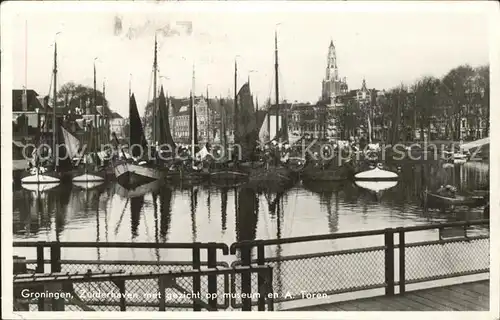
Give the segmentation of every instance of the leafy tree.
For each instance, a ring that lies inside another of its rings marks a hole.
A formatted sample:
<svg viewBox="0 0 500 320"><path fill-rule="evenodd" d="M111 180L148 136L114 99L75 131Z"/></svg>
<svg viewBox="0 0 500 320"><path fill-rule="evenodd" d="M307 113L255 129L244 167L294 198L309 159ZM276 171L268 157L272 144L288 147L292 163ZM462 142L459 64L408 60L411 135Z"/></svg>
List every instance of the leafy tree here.
<svg viewBox="0 0 500 320"><path fill-rule="evenodd" d="M453 139L458 140L460 139L460 124L461 120L467 112L467 108L470 101L470 97L469 93L471 88L471 81L475 71L468 65L464 65L453 69L446 75L444 77L441 82L442 84L440 92L442 103L449 106L445 112L447 119L450 119L450 125Z"/></svg>
<svg viewBox="0 0 500 320"><path fill-rule="evenodd" d="M73 113L77 113L77 110L81 108L83 113L85 112L85 103L88 102L92 106L94 98L94 92L93 88L72 82L68 82L61 86L57 93L57 106L60 107L66 108ZM102 92L96 89L96 105L104 105L105 114L110 115L111 113L108 101L104 97Z"/></svg>

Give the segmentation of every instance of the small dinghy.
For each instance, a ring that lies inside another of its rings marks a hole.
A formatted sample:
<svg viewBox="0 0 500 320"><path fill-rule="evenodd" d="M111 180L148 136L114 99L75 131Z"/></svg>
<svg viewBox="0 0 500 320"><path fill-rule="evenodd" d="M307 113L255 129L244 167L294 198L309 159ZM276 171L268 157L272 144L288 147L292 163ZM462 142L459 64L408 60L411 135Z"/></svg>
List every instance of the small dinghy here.
<svg viewBox="0 0 500 320"><path fill-rule="evenodd" d="M426 201L431 202L438 205L453 206L472 206L477 204L485 198L481 197L469 196L457 195L453 197L448 197L433 193L425 192L424 195Z"/></svg>
<svg viewBox="0 0 500 320"><path fill-rule="evenodd" d="M375 168L355 174L354 178L358 181L391 181L396 180L398 179L398 175L397 173L381 169L383 165L379 163Z"/></svg>
<svg viewBox="0 0 500 320"><path fill-rule="evenodd" d="M423 196L424 204L428 207L440 208L460 206L475 207L485 205L488 201L487 197L483 194L476 194L470 193L463 195L456 194L456 190L453 192L447 194L443 194L438 190L437 192L433 193L426 190L423 192ZM453 187L447 186L444 188L451 188Z"/></svg>

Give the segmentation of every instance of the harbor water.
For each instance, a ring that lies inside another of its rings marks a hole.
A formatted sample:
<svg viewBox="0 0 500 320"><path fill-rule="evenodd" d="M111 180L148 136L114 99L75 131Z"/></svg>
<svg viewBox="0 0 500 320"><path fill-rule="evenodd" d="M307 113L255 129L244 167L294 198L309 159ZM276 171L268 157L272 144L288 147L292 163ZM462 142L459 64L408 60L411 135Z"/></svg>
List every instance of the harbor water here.
<svg viewBox="0 0 500 320"><path fill-rule="evenodd" d="M31 241L147 242L222 242L229 245L237 241L259 239L270 239L386 228L482 218L483 207L473 208L456 208L443 212L439 210L423 210L421 196L424 185L431 190L445 184L451 184L463 191L476 189L488 183L489 175L488 164L479 162L472 162L461 165L449 166L436 163L420 164L402 164L397 186L377 192L359 187L354 182L300 182L288 190L276 191L257 191L245 187L187 186L172 186L167 183L157 183L129 193L115 183L108 183L89 190L70 185L60 185L48 191L32 191L16 188L13 198L13 220L14 240ZM312 246L308 243L283 246L281 254L307 253L312 250L339 249L343 246L356 247L374 244L371 238L360 238L333 241ZM116 249L94 249L87 253L96 258L102 254L108 259L156 259L155 255L143 249L133 252ZM84 249L64 251L64 258L71 259L80 257ZM174 256L181 255L189 259L190 253L177 252ZM276 254L273 250L266 255Z"/></svg>

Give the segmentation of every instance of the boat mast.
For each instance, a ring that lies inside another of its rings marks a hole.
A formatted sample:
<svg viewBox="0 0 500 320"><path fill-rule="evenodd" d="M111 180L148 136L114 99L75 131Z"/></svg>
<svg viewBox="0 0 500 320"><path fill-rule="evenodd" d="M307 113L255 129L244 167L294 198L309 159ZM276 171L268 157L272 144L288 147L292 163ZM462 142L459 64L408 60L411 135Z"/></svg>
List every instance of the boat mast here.
<svg viewBox="0 0 500 320"><path fill-rule="evenodd" d="M94 76L93 83L94 87L93 91L94 109L94 118L95 138L95 142L96 142L94 151L98 151L99 141L99 127L97 121L98 120L97 113L98 113L97 108L97 99L96 80L96 73L95 58L94 61Z"/></svg>
<svg viewBox="0 0 500 320"><path fill-rule="evenodd" d="M25 71L24 69L25 75L24 73L25 78L25 82L22 95L22 108L23 112L28 110L27 97L27 77L28 79L27 72L27 67L28 63L27 61L28 47L27 40L28 36L27 25L27 19L25 22L25 59L24 64ZM28 132L28 128L27 125L23 125L23 134L26 136ZM39 123L39 119L37 119L37 126L40 127Z"/></svg>
<svg viewBox="0 0 500 320"><path fill-rule="evenodd" d="M224 100L221 98L220 102L221 112L221 126L220 141L222 144L224 154L226 151L226 113L225 109ZM221 96L222 98L222 95L220 95Z"/></svg>
<svg viewBox="0 0 500 320"><path fill-rule="evenodd" d="M54 158L54 169L58 168L57 167L56 144L56 104L57 100L56 96L57 92L57 43L55 40L54 47L54 65L53 74L54 78L53 99L53 104L52 125L53 136L52 139L52 155Z"/></svg>
<svg viewBox="0 0 500 320"><path fill-rule="evenodd" d="M238 108L237 89L237 62L235 58L234 80L234 128L233 139L233 143L237 143L236 138L237 138L238 128Z"/></svg>
<svg viewBox="0 0 500 320"><path fill-rule="evenodd" d="M196 120L194 116L194 111L195 107L194 103L195 99L194 98L195 78L195 68L193 64L192 82L191 97L191 108L190 112L191 122L191 155L194 159L195 153L195 129L195 122Z"/></svg>
<svg viewBox="0 0 500 320"><path fill-rule="evenodd" d="M207 98L206 109L206 117L207 125L206 129L207 143L211 142L210 141L210 122L209 101L209 97L208 86L207 84L206 94Z"/></svg>
<svg viewBox="0 0 500 320"><path fill-rule="evenodd" d="M103 98L103 128L103 143L107 143L109 138L109 121L107 116L105 116L105 106L106 102L105 93L105 81L103 81L103 90L102 94Z"/></svg>
<svg viewBox="0 0 500 320"><path fill-rule="evenodd" d="M280 134L279 133L279 116L280 112L279 101L279 90L278 69L278 53L277 36L277 32L275 29L275 90L276 110L276 135Z"/></svg>
<svg viewBox="0 0 500 320"><path fill-rule="evenodd" d="M157 37L155 32L154 58L153 69L154 76L153 74L153 119L152 138L153 146L156 146L157 132L157 124L156 105L157 101L156 97L157 83Z"/></svg>

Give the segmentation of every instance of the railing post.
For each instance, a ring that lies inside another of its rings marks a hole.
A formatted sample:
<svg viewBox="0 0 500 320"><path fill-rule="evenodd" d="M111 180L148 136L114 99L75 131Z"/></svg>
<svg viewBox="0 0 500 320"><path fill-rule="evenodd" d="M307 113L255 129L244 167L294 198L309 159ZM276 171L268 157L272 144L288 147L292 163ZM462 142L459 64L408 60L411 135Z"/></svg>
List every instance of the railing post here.
<svg viewBox="0 0 500 320"><path fill-rule="evenodd" d="M36 251L37 249L37 264L35 272L38 273L44 273L44 249L43 242L39 241L37 244Z"/></svg>
<svg viewBox="0 0 500 320"><path fill-rule="evenodd" d="M209 300L209 304L215 312L217 309L217 274L208 275L208 292L210 296ZM208 258L208 268L216 268L217 264L217 251L215 245L212 241L209 245L207 252Z"/></svg>
<svg viewBox="0 0 500 320"><path fill-rule="evenodd" d="M44 253L44 249L43 242L39 241L36 248L37 248L37 264L35 272L38 273L44 273L45 265ZM45 303L44 298L40 297L38 299L38 311L44 311L45 309ZM43 286L41 286L37 289L41 292L43 292Z"/></svg>
<svg viewBox="0 0 500 320"><path fill-rule="evenodd" d="M386 228L384 233L385 255L385 282L386 286L385 291L385 295L394 295L394 230L390 228Z"/></svg>
<svg viewBox="0 0 500 320"><path fill-rule="evenodd" d="M165 292L166 294L165 276L161 276L159 279L159 311L166 311L166 301Z"/></svg>
<svg viewBox="0 0 500 320"><path fill-rule="evenodd" d="M193 249L192 253L193 257L193 266L192 264L193 269L200 270L201 266L200 252L200 248L199 243L193 243ZM194 296L201 295L201 280L199 275L194 275L193 278L193 292ZM201 306L197 303L195 299L193 299L193 310L196 311L201 311Z"/></svg>
<svg viewBox="0 0 500 320"><path fill-rule="evenodd" d="M61 272L61 248L60 243L56 242L52 242L50 246L50 251L51 269L51 273L57 273ZM53 298L52 301L52 311L64 311L64 299L60 298L59 299Z"/></svg>
<svg viewBox="0 0 500 320"><path fill-rule="evenodd" d="M59 243L55 242L50 244L50 250L51 269L51 273L56 273L61 272L61 248Z"/></svg>
<svg viewBox="0 0 500 320"><path fill-rule="evenodd" d="M251 297L251 277L252 275L250 269L244 271L241 275L242 301L242 311L251 311L252 304ZM243 244L240 250L243 267L244 266L250 267L251 263L251 253L252 247L248 244Z"/></svg>
<svg viewBox="0 0 500 320"><path fill-rule="evenodd" d="M265 295L266 287L265 274L262 273L264 272L258 272L258 288L259 292L258 305L258 310L261 311L265 311L266 296ZM264 265L265 261L265 250L264 244L261 243L257 244L257 264L261 266Z"/></svg>
<svg viewBox="0 0 500 320"><path fill-rule="evenodd" d="M404 294L405 292L405 263L406 259L405 258L405 231L401 228L400 227L399 234L399 294Z"/></svg>
<svg viewBox="0 0 500 320"><path fill-rule="evenodd" d="M267 278L266 276L267 284L267 304L268 306L267 311L274 311L274 300L273 281L273 271L272 267L269 266L267 270Z"/></svg>

